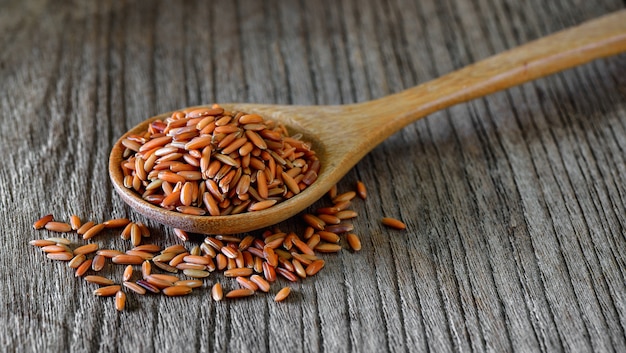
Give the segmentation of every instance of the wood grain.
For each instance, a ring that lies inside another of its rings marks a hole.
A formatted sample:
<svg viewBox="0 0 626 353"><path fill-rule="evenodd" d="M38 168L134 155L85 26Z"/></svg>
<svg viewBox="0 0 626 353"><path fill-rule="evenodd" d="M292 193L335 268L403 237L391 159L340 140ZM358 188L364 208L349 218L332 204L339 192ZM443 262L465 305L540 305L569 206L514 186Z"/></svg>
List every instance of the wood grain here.
<svg viewBox="0 0 626 353"><path fill-rule="evenodd" d="M110 298L95 298L92 286L75 278L65 264L50 261L26 243L51 233L32 230L32 223L46 212L66 221L72 213L97 221L124 216L149 224L159 245L176 243L172 230L133 213L115 194L106 174L108 152L116 139L146 117L185 106L232 101L286 104L345 104L378 98L425 82L494 54L567 27L624 8L624 2L476 0L294 1L77 2L4 0L0 12L0 146L5 151L0 170L0 221L6 238L0 258L0 346L6 351L214 351L357 352L460 351L620 352L626 350L626 237L626 158L626 56L613 57L447 109L406 127L372 151L339 184L340 190L350 190L359 179L368 186L368 200L353 205L360 215L355 224L363 244L361 252L325 256L326 266L316 277L297 283L287 301L277 304L267 294L240 301L211 302L208 287L185 298L128 295L127 311L118 314ZM392 231L378 223L384 215L399 218L408 224L408 231ZM101 238L101 246L123 248L129 245L113 232ZM105 274L121 276L122 268L106 267ZM297 230L299 221L287 221L280 227Z"/></svg>

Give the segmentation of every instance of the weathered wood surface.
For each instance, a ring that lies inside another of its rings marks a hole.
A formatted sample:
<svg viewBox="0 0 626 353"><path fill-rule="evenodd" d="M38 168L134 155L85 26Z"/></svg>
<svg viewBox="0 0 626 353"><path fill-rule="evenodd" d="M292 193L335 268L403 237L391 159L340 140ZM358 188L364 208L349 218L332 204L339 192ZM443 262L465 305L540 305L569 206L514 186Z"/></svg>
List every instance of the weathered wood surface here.
<svg viewBox="0 0 626 353"><path fill-rule="evenodd" d="M368 200L353 205L360 215L355 224L364 244L362 252L325 256L327 266L315 277L296 283L288 300L276 305L269 294L215 304L206 288L184 298L129 295L128 311L117 313L110 298L94 298L92 285L76 279L65 264L50 261L26 243L51 233L32 230L32 222L47 212L67 220L72 213L98 221L124 215L151 225L156 243L176 244L171 230L137 216L115 196L105 171L111 144L126 130L151 115L189 105L237 101L301 104L337 104L368 100L407 88L527 41L624 7L624 1L520 0L327 1L159 1L125 2L1 1L0 6L0 147L4 150L0 172L0 224L5 238L0 257L0 347L5 351L117 351L344 352L469 351L615 352L626 351L626 55L609 58L437 113L402 130L372 152L339 184L340 190L352 189L357 179L369 186ZM388 230L378 223L383 215L401 218L409 225L406 232ZM128 245L112 232L99 240L103 246L122 248ZM288 221L280 227L297 230L298 221ZM108 273L119 276L122 269L112 268Z"/></svg>

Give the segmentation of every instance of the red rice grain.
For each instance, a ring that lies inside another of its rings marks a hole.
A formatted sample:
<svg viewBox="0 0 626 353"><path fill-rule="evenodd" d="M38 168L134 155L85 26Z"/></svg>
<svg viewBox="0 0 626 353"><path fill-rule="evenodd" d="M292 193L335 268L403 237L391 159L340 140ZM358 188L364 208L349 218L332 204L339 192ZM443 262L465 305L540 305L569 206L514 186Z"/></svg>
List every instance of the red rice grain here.
<svg viewBox="0 0 626 353"><path fill-rule="evenodd" d="M211 294L214 301L221 301L223 298L223 290L221 284L218 282L214 284L211 290Z"/></svg>
<svg viewBox="0 0 626 353"><path fill-rule="evenodd" d="M28 243L31 245L38 247L42 247L56 244L56 242L48 240L43 239L40 239L36 240L32 240Z"/></svg>
<svg viewBox="0 0 626 353"><path fill-rule="evenodd" d="M144 280L137 280L135 283L146 290L151 292L155 294L160 292L160 289Z"/></svg>
<svg viewBox="0 0 626 353"><path fill-rule="evenodd" d="M65 252L60 252L48 253L46 254L47 258L54 260L63 261L67 261L71 260L74 256L72 253L64 251Z"/></svg>
<svg viewBox="0 0 626 353"><path fill-rule="evenodd" d="M116 228L123 227L127 226L130 222L130 220L126 218L118 218L116 219L111 219L104 222L103 223L106 228Z"/></svg>
<svg viewBox="0 0 626 353"><path fill-rule="evenodd" d="M133 273L133 269L132 265L127 265L123 273L123 281L129 281L132 277Z"/></svg>
<svg viewBox="0 0 626 353"><path fill-rule="evenodd" d="M254 291L258 290L258 286L256 283L245 277L236 277L236 281L238 282L241 287L249 289L253 291Z"/></svg>
<svg viewBox="0 0 626 353"><path fill-rule="evenodd" d="M80 254L80 255L73 256L75 257L69 261L68 266L69 267L73 269L75 269L79 267L86 259L86 257L84 254Z"/></svg>
<svg viewBox="0 0 626 353"><path fill-rule="evenodd" d="M95 223L91 221L89 221L85 223L81 225L82 226L77 229L77 234L82 235L84 235L89 229L95 225Z"/></svg>
<svg viewBox="0 0 626 353"><path fill-rule="evenodd" d="M365 185L362 181L357 181L356 186L356 191L358 195L361 199L366 199L367 193L367 191Z"/></svg>
<svg viewBox="0 0 626 353"><path fill-rule="evenodd" d="M143 263L144 259L138 256L134 255L133 255L121 254L123 255L119 255L115 256L111 259L113 263L123 265L139 265Z"/></svg>
<svg viewBox="0 0 626 353"><path fill-rule="evenodd" d="M100 255L96 255L93 259L93 260L91 268L93 271L98 272L104 268L106 259L105 257Z"/></svg>
<svg viewBox="0 0 626 353"><path fill-rule="evenodd" d="M92 264L93 260L91 259L87 259L78 266L75 272L75 277L80 277L82 276L88 271Z"/></svg>
<svg viewBox="0 0 626 353"><path fill-rule="evenodd" d="M137 284L133 282L124 281L123 284L125 287L140 295L144 295L146 293L146 289Z"/></svg>
<svg viewBox="0 0 626 353"><path fill-rule="evenodd" d="M33 225L33 228L37 230L38 229L44 228L46 224L52 221L53 221L54 218L52 214L48 214L35 221Z"/></svg>
<svg viewBox="0 0 626 353"><path fill-rule="evenodd" d="M47 238L44 240L50 241L54 243L59 244L70 245L71 243L71 241L69 239L60 237L49 237L51 238Z"/></svg>
<svg viewBox="0 0 626 353"><path fill-rule="evenodd" d="M192 288L188 286L173 286L165 288L162 291L164 295L171 296L184 296L189 294L192 292Z"/></svg>
<svg viewBox="0 0 626 353"><path fill-rule="evenodd" d="M245 288L243 289L235 289L228 292L225 296L227 298L231 298L231 299L247 297L254 295L255 291Z"/></svg>
<svg viewBox="0 0 626 353"><path fill-rule="evenodd" d="M96 243L90 243L92 244L87 244L79 247L73 250L74 255L87 254L89 254L97 251L99 247L100 246Z"/></svg>
<svg viewBox="0 0 626 353"><path fill-rule="evenodd" d="M349 245L353 251L360 251L361 249L361 242L359 238L356 234L352 233L348 233L346 237Z"/></svg>
<svg viewBox="0 0 626 353"><path fill-rule="evenodd" d="M108 278L102 276L94 275L88 275L90 276L85 276L84 279L85 281L103 286L113 285L114 281Z"/></svg>
<svg viewBox="0 0 626 353"><path fill-rule="evenodd" d="M56 232L68 232L72 230L72 228L70 224L62 222L52 221L48 221L50 222L45 223L44 227L48 230Z"/></svg>
<svg viewBox="0 0 626 353"><path fill-rule="evenodd" d="M324 266L326 261L322 260L316 260L306 267L305 271L308 276L312 276L319 272Z"/></svg>
<svg viewBox="0 0 626 353"><path fill-rule="evenodd" d="M121 311L123 311L125 307L126 301L126 295L123 291L119 290L118 290L115 295L115 306L116 310Z"/></svg>
<svg viewBox="0 0 626 353"><path fill-rule="evenodd" d="M146 279L147 277L151 275L152 270L151 263L151 262L147 260L142 263L141 268L142 278ZM129 265L127 266L132 266L130 265Z"/></svg>
<svg viewBox="0 0 626 353"><path fill-rule="evenodd" d="M85 240L87 240L95 236L101 232L105 227L105 225L101 223L102 224L97 224L90 228L84 233L82 238Z"/></svg>
<svg viewBox="0 0 626 353"><path fill-rule="evenodd" d="M191 288L198 288L202 287L203 282L199 280L179 280L173 283L176 286L187 286Z"/></svg>
<svg viewBox="0 0 626 353"><path fill-rule="evenodd" d="M250 281L251 281L257 285L258 289L259 289L264 292L269 292L270 288L270 283L260 276L255 274L250 277Z"/></svg>
<svg viewBox="0 0 626 353"><path fill-rule="evenodd" d="M101 287L93 291L94 296L114 296L117 292L121 290L121 286L119 285L111 285L109 286Z"/></svg>
<svg viewBox="0 0 626 353"><path fill-rule="evenodd" d="M291 291L291 288L289 287L283 287L276 295L274 299L275 302L281 302L285 300L289 295Z"/></svg>
<svg viewBox="0 0 626 353"><path fill-rule="evenodd" d="M392 229L402 230L406 229L406 225L401 221L397 219L388 217L385 217L381 219L382 224L389 227L394 228Z"/></svg>
<svg viewBox="0 0 626 353"><path fill-rule="evenodd" d="M70 223L72 230L78 230L81 226L81 222L80 218L76 215L71 215L70 218Z"/></svg>

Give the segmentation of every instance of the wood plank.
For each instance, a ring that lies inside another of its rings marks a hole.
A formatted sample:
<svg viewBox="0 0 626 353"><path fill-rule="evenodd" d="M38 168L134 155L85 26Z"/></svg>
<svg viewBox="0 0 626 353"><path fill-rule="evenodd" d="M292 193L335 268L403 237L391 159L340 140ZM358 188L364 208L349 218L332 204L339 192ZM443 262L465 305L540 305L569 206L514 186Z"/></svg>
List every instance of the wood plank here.
<svg viewBox="0 0 626 353"><path fill-rule="evenodd" d="M48 230L33 230L32 222L48 212L65 221L72 214L99 222L122 215L147 223L154 233L150 241L164 246L179 242L172 230L133 213L112 190L106 170L111 144L125 131L151 115L191 105L239 101L302 104L338 104L369 100L408 88L507 49L564 28L624 8L623 2L477 0L413 1L226 1L61 3L41 0L6 1L0 12L0 147L5 151L0 172L0 224L6 236L0 259L3 285L0 289L0 342L6 351L133 351L334 352L463 351L618 352L626 350L626 237L626 156L626 55L608 58L439 112L405 128L369 153L337 186L343 191L351 190L359 179L368 186L368 199L353 201L355 232L362 238L362 251L322 255L327 265L318 275L292 284L280 279L268 294L216 303L210 299L210 287L219 280L226 290L238 287L234 281L213 273L191 296L179 298L128 293L127 311L118 313L111 298L96 298L92 293L96 286L75 278L65 263L50 261L27 241L55 235ZM105 248L130 249L116 228L93 239ZM407 231L392 230L379 223L382 216L398 217L407 223ZM287 301L275 304L272 296L285 284L293 288ZM119 279L123 267L108 264L100 274ZM304 228L296 218L279 225L284 230L302 232ZM326 197L310 207L311 211L329 202ZM68 233L69 239L82 244L76 234Z"/></svg>

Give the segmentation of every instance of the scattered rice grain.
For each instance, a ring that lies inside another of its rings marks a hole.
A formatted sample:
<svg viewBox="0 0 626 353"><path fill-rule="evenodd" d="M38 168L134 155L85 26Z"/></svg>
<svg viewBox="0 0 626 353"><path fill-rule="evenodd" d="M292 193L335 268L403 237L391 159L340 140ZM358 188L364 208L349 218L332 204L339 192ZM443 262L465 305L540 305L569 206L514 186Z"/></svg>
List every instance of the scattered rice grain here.
<svg viewBox="0 0 626 353"><path fill-rule="evenodd" d="M72 228L70 224L64 222L50 221L46 223L45 223L44 227L48 230L56 232L68 232L72 230Z"/></svg>
<svg viewBox="0 0 626 353"><path fill-rule="evenodd" d="M203 282L199 280L179 280L173 283L176 286L187 286L193 288L198 288L202 287Z"/></svg>
<svg viewBox="0 0 626 353"><path fill-rule="evenodd" d="M385 217L381 219L382 224L389 227L394 228L392 229L402 230L406 229L406 225L401 221L397 219L389 217Z"/></svg>
<svg viewBox="0 0 626 353"><path fill-rule="evenodd" d="M74 255L87 254L89 254L97 251L99 247L100 246L96 243L91 243L79 247L73 250Z"/></svg>
<svg viewBox="0 0 626 353"><path fill-rule="evenodd" d="M86 259L86 255L82 254L78 254L80 255L77 255L69 261L68 266L69 267L73 269L77 269Z"/></svg>
<svg viewBox="0 0 626 353"><path fill-rule="evenodd" d="M54 218L52 214L49 214L42 217L33 223L33 228L37 230L40 229L44 228L46 224L52 221L53 221Z"/></svg>
<svg viewBox="0 0 626 353"><path fill-rule="evenodd" d="M127 226L130 222L130 220L126 218L118 218L116 219L111 219L104 222L103 223L106 228L116 228L123 227Z"/></svg>
<svg viewBox="0 0 626 353"><path fill-rule="evenodd" d="M54 260L63 261L67 261L71 260L74 256L72 253L64 251L65 252L60 252L48 253L46 254L47 258Z"/></svg>
<svg viewBox="0 0 626 353"><path fill-rule="evenodd" d="M117 292L121 290L121 286L119 285L111 285L109 286L101 287L93 291L94 296L112 296L116 294Z"/></svg>
<svg viewBox="0 0 626 353"><path fill-rule="evenodd" d="M132 277L133 273L133 269L132 265L127 265L123 273L123 281L129 281Z"/></svg>
<svg viewBox="0 0 626 353"><path fill-rule="evenodd" d="M254 295L255 291L248 289L235 289L230 291L224 296L227 298L231 298L231 299L247 297Z"/></svg>
<svg viewBox="0 0 626 353"><path fill-rule="evenodd" d="M93 271L97 272L103 269L105 265L106 258L104 256L100 255L96 255L93 259L92 265L91 268Z"/></svg>
<svg viewBox="0 0 626 353"><path fill-rule="evenodd" d="M105 225L101 223L95 225L85 232L82 237L85 240L91 239L92 238L101 232L105 227Z"/></svg>
<svg viewBox="0 0 626 353"><path fill-rule="evenodd" d="M89 229L95 225L96 224L92 221L88 221L80 226L77 230L77 234L82 235L84 235Z"/></svg>
<svg viewBox="0 0 626 353"><path fill-rule="evenodd" d="M319 272L324 266L326 261L322 260L316 260L306 267L305 271L308 276L312 276Z"/></svg>
<svg viewBox="0 0 626 353"><path fill-rule="evenodd" d="M187 286L173 286L165 288L162 291L165 295L170 296L184 296L189 294L192 292L192 288Z"/></svg>
<svg viewBox="0 0 626 353"><path fill-rule="evenodd" d="M146 293L146 289L137 284L133 282L124 281L123 284L126 288L128 288L134 292L138 294L143 295Z"/></svg>
<svg viewBox="0 0 626 353"><path fill-rule="evenodd" d="M211 290L211 293L213 300L217 301L221 301L223 298L223 290L221 284L218 282L214 284Z"/></svg>
<svg viewBox="0 0 626 353"><path fill-rule="evenodd" d="M357 181L356 186L356 192L361 199L366 199L367 193L367 191L365 185L362 181Z"/></svg>
<svg viewBox="0 0 626 353"><path fill-rule="evenodd" d="M125 307L126 299L126 295L123 291L119 290L118 290L115 296L115 306L116 310L121 311L123 311Z"/></svg>
<svg viewBox="0 0 626 353"><path fill-rule="evenodd" d="M360 251L361 249L361 243L360 239L356 234L352 233L348 233L346 237L349 245L353 251Z"/></svg>
<svg viewBox="0 0 626 353"><path fill-rule="evenodd" d="M139 256L133 255L122 254L113 257L112 260L113 263L123 265L139 265L143 263L144 259Z"/></svg>
<svg viewBox="0 0 626 353"><path fill-rule="evenodd" d="M289 287L283 287L276 295L274 299L275 302L281 302L285 300L289 295L291 291L291 288Z"/></svg>
<svg viewBox="0 0 626 353"><path fill-rule="evenodd" d="M106 286L114 284L114 281L108 278L102 276L96 275L89 275L84 277L84 280L91 283L97 284L102 286Z"/></svg>
<svg viewBox="0 0 626 353"><path fill-rule="evenodd" d="M75 277L80 277L82 276L88 271L92 264L93 260L91 259L87 259L79 265L76 269L75 273Z"/></svg>
<svg viewBox="0 0 626 353"><path fill-rule="evenodd" d="M76 215L71 215L70 218L70 223L72 230L78 230L81 226L81 222L80 218Z"/></svg>

